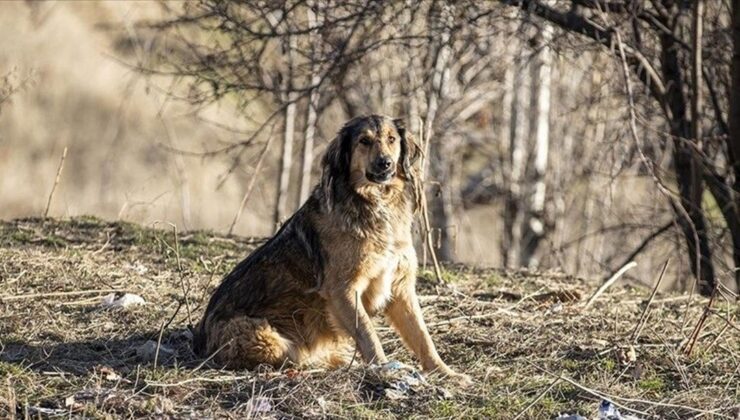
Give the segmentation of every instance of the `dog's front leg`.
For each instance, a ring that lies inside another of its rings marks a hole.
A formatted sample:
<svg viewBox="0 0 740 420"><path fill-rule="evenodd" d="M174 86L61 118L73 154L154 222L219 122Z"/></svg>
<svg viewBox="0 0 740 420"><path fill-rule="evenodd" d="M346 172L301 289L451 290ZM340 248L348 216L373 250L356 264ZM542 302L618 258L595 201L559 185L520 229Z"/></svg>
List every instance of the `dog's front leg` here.
<svg viewBox="0 0 740 420"><path fill-rule="evenodd" d="M438 372L444 375L457 378L464 385L470 384L471 380L469 376L456 373L443 362L438 354L425 324L415 290L415 270L411 269L402 275L394 284L393 297L386 309L386 314L391 324L398 333L407 347L418 357L422 365L423 370L429 372Z"/></svg>
<svg viewBox="0 0 740 420"><path fill-rule="evenodd" d="M371 319L354 290L351 289L347 291L340 291L331 294L329 306L333 316L339 327L354 339L361 354L366 363L373 363L382 364L387 363L387 359L382 348L380 341L374 328Z"/></svg>
<svg viewBox="0 0 740 420"><path fill-rule="evenodd" d="M418 357L424 371L438 371L445 374L450 374L454 373L441 359L438 354L424 322L416 294L408 279L401 279L396 286L392 299L385 311L390 322L408 348Z"/></svg>

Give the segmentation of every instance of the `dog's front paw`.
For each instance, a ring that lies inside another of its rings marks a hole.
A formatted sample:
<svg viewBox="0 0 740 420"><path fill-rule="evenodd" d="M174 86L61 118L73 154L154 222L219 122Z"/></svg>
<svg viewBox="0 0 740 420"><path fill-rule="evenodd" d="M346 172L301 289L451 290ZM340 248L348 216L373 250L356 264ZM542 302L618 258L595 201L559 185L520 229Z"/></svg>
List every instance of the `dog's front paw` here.
<svg viewBox="0 0 740 420"><path fill-rule="evenodd" d="M446 367L442 369L438 369L428 372L434 376L443 379L449 382L451 379L451 384L461 387L468 387L474 383L472 377L466 374L458 373L449 368Z"/></svg>
<svg viewBox="0 0 740 420"><path fill-rule="evenodd" d="M459 386L464 388L473 385L473 380L471 376L466 374L457 373L453 371L454 372L447 373L446 376L453 381Z"/></svg>

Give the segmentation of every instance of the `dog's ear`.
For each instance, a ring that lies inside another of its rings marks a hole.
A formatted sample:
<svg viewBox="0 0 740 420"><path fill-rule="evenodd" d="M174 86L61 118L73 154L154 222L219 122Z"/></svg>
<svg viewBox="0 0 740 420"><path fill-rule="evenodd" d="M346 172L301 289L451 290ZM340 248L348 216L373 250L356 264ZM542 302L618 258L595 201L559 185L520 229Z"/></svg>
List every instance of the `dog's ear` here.
<svg viewBox="0 0 740 420"><path fill-rule="evenodd" d="M413 135L407 131L403 120L399 119L392 120L393 121L401 138L401 153L400 158L401 168L404 176L409 180L414 176L413 170L413 166L418 160L421 154L421 150L417 144Z"/></svg>
<svg viewBox="0 0 740 420"><path fill-rule="evenodd" d="M321 186L327 207L330 212L336 199L337 189L337 183L347 181L349 172L351 153L351 140L348 127L345 125L331 142L328 147L322 159L322 169Z"/></svg>

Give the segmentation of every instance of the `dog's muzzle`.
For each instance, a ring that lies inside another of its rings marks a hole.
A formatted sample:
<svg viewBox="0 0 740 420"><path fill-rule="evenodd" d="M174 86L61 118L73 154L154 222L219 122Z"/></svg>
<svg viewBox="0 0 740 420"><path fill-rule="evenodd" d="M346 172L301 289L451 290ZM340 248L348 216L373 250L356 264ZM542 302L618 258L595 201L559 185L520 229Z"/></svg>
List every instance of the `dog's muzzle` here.
<svg viewBox="0 0 740 420"><path fill-rule="evenodd" d="M376 183L384 183L390 181L395 174L395 169L393 166L393 162L391 158L386 156L380 156L375 160L366 174L367 179Z"/></svg>
<svg viewBox="0 0 740 420"><path fill-rule="evenodd" d="M366 178L372 182L382 184L387 182L391 180L395 174L394 169L389 171L385 172L379 174L368 171L366 173Z"/></svg>

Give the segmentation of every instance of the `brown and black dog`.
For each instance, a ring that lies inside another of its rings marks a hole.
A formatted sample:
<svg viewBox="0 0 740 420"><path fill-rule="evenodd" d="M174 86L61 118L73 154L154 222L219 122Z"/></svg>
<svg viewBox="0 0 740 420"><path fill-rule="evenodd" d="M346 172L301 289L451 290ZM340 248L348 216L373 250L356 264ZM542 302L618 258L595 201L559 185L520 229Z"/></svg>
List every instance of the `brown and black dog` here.
<svg viewBox="0 0 740 420"><path fill-rule="evenodd" d="M424 370L437 372L469 382L469 377L456 373L441 360L426 328L415 290L417 260L412 241L412 221L417 195L415 162L421 152L401 121L378 115L369 115L348 121L329 146L322 162L323 170L321 181L305 204L285 223L276 235L235 267L213 294L194 340L195 352L203 356L212 355L216 362L231 368L251 368L259 364L281 365L287 360L300 364L322 361L333 367L347 361L348 338L353 338L365 362L381 364L388 362L370 317L383 311L409 349L418 357Z"/></svg>

